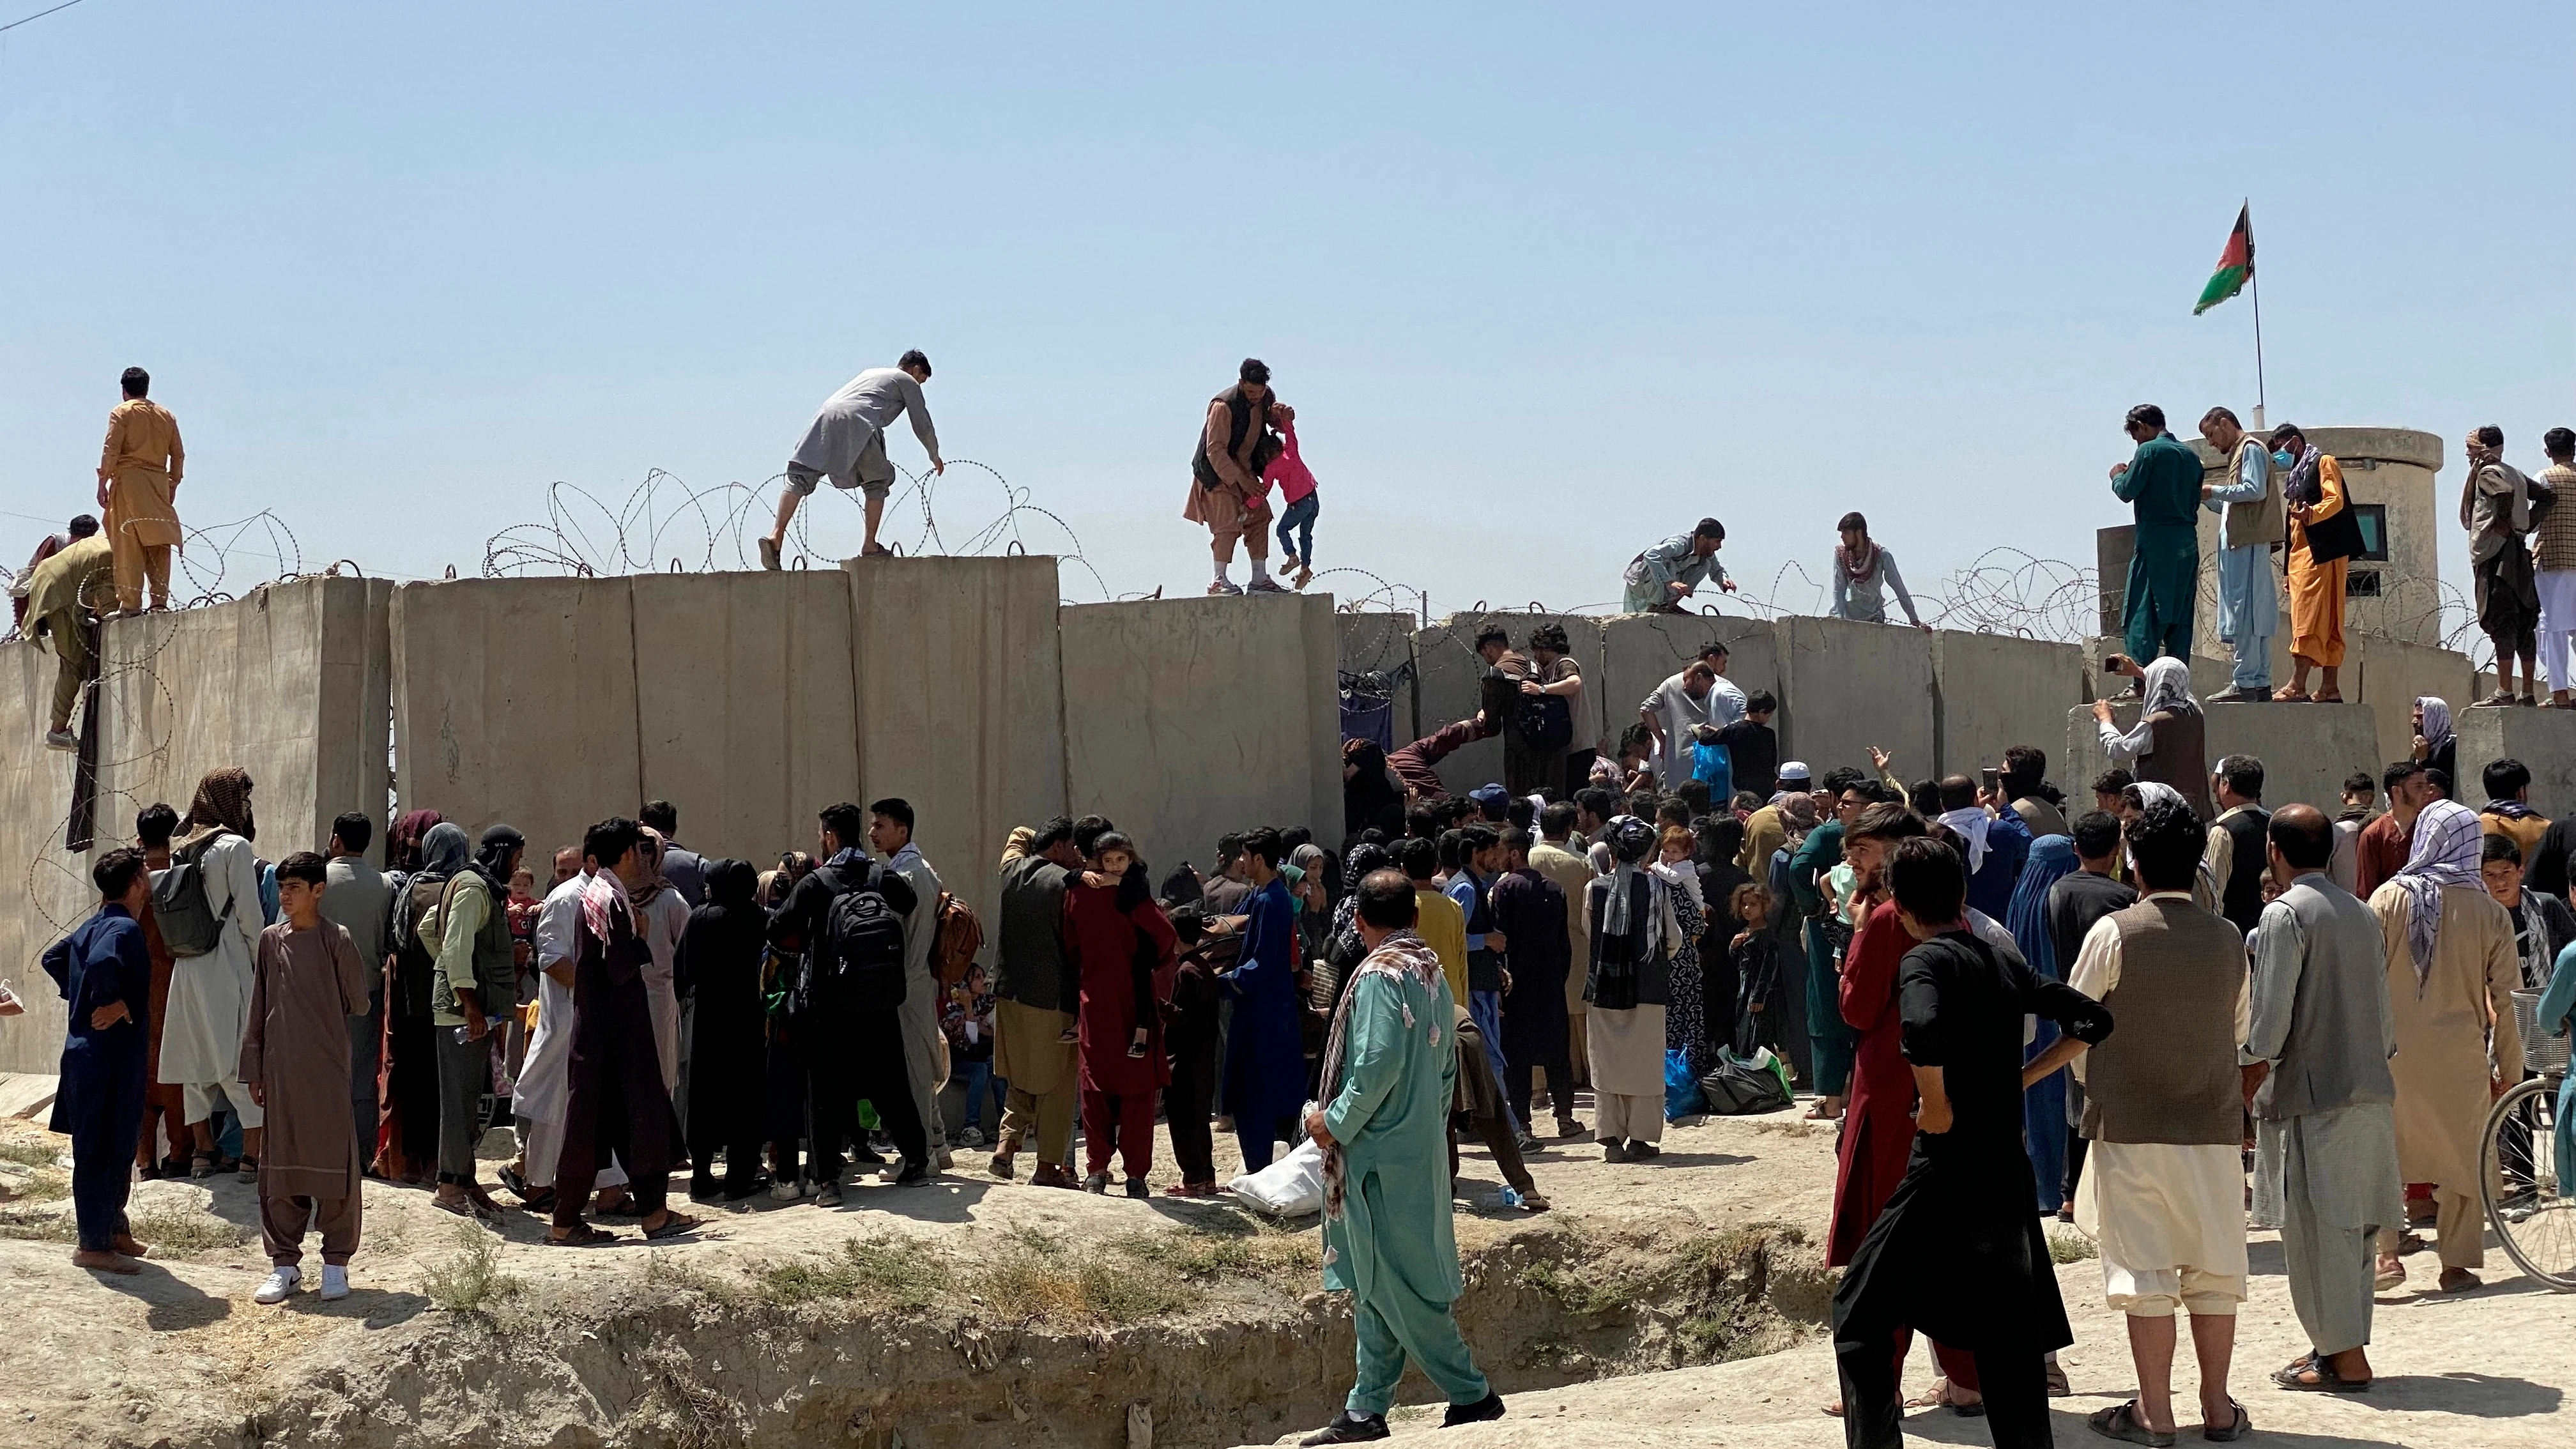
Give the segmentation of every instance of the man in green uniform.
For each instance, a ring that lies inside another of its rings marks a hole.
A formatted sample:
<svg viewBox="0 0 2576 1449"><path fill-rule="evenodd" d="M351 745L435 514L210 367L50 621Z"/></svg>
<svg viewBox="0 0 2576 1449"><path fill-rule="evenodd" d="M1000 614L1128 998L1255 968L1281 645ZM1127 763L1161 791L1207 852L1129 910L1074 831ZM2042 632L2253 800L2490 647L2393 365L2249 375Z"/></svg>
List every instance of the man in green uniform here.
<svg viewBox="0 0 2576 1449"><path fill-rule="evenodd" d="M1388 1438L1385 1418L1408 1355L1450 1400L1444 1427L1500 1418L1504 1402L1474 1365L1451 1310L1463 1286L1452 1227L1446 1131L1459 1059L1453 1033L1456 1007L1437 955L1413 932L1417 909L1413 884L1402 872L1382 869L1359 882L1357 926L1368 953L1336 1011L1325 1055L1320 1107L1307 1116L1307 1132L1325 1151L1324 1286L1352 1293L1359 1369L1342 1414L1301 1443L1320 1446Z"/></svg>
<svg viewBox="0 0 2576 1449"><path fill-rule="evenodd" d="M2127 577L2124 610L2126 652L2142 666L2162 654L2189 660L2199 561L2196 518L2204 472L2196 452L2167 432L2163 412L2154 404L2141 404L2128 412L2123 430L2139 445L2131 461L2113 466L2109 475L2115 497L2134 506L2135 546Z"/></svg>

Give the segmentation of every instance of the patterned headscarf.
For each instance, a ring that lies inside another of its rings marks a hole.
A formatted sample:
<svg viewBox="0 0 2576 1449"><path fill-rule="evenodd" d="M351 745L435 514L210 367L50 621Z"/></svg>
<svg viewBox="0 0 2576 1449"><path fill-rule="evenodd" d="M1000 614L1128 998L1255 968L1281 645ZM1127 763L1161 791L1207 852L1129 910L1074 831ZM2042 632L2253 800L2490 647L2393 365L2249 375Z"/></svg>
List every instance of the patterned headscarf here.
<svg viewBox="0 0 2576 1449"><path fill-rule="evenodd" d="M1445 979L1436 953L1410 928L1391 933L1354 971L1353 986L1362 977L1375 974L1399 977L1410 974L1432 995L1434 1008L1445 989ZM1356 991L1345 989L1335 1009L1324 1054L1318 1101L1328 1108L1339 1096L1345 1064L1347 1026ZM1325 1215L1336 1220L1342 1217L1345 1197L1343 1146L1338 1141L1324 1149ZM1452 1023L1445 1019L1435 1019L1429 1025L1431 1044L1438 1046ZM1409 1030L1420 1026L1407 1005L1405 1025Z"/></svg>
<svg viewBox="0 0 2576 1449"><path fill-rule="evenodd" d="M193 797L191 807L178 828L184 844L220 827L247 840L255 839L255 825L250 797L254 784L250 776L240 767L223 767L208 771L202 778Z"/></svg>
<svg viewBox="0 0 2576 1449"><path fill-rule="evenodd" d="M2408 946L2421 995L2426 988L2436 951L2443 910L2441 888L2448 886L2481 888L2482 828L2475 812L2458 802L2445 800L2428 805L2416 819L2409 860L2391 881L2405 889L2409 898Z"/></svg>
<svg viewBox="0 0 2576 1449"><path fill-rule="evenodd" d="M2199 714L2202 708L2191 690L2189 666L2184 660L2165 655L2144 665L2145 688L2140 718L2160 713Z"/></svg>
<svg viewBox="0 0 2576 1449"><path fill-rule="evenodd" d="M637 849L642 853L648 872L643 880L629 889L630 904L639 911L649 906L664 891L674 889L662 871L661 863L665 849L664 838L653 827L640 827Z"/></svg>
<svg viewBox="0 0 2576 1449"><path fill-rule="evenodd" d="M2422 711L2422 724L2420 732L2426 742L2428 753L2437 752L2455 738L2452 711L2446 701L2438 697L2426 696L2416 698L2415 703Z"/></svg>

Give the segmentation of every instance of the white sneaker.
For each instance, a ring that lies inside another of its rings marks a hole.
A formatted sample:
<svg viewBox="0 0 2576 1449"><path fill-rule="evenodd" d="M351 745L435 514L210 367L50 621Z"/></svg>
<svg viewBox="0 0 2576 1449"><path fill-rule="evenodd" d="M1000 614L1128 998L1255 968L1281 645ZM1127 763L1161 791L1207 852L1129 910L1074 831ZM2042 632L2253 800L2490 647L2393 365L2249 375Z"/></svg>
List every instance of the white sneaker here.
<svg viewBox="0 0 2576 1449"><path fill-rule="evenodd" d="M979 1149L985 1145L985 1139L979 1128L970 1125L961 1132L957 1145L971 1149Z"/></svg>
<svg viewBox="0 0 2576 1449"><path fill-rule="evenodd" d="M803 1186L800 1180L780 1180L774 1182L770 1192L774 1201L789 1202L798 1200L803 1195Z"/></svg>
<svg viewBox="0 0 2576 1449"><path fill-rule="evenodd" d="M325 1264L322 1271L322 1281L318 1296L325 1301L334 1301L346 1298L350 1292L346 1266Z"/></svg>
<svg viewBox="0 0 2576 1449"><path fill-rule="evenodd" d="M300 1267L289 1265L275 1268L254 1294L254 1301L259 1304L272 1305L282 1303L292 1296L300 1282Z"/></svg>

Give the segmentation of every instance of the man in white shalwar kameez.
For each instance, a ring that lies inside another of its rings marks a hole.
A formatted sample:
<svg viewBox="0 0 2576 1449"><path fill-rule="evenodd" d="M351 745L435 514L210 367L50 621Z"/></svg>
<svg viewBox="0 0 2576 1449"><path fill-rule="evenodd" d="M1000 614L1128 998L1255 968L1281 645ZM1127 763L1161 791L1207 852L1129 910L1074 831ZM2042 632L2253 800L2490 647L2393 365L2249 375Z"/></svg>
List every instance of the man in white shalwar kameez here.
<svg viewBox="0 0 2576 1449"><path fill-rule="evenodd" d="M553 889L542 902L535 931L535 948L539 972L538 1018L517 1081L512 1107L520 1132L524 1166L516 1173L503 1172L504 1184L530 1203L551 1199L569 1099L568 1071L573 1040L575 963L579 945L582 893L597 869L597 862L585 859L582 870ZM622 1187L627 1181L621 1169L610 1164L597 1177L598 1188Z"/></svg>
<svg viewBox="0 0 2576 1449"><path fill-rule="evenodd" d="M263 1135L264 1113L238 1080L241 1046L248 1019L258 938L265 925L261 906L249 775L235 766L213 770L202 779L173 846L174 857L196 860L208 906L219 922L216 945L204 955L177 957L172 973L159 1062L160 1082L184 1087L184 1115L197 1136L197 1157L211 1163L213 1146L210 1123L217 1095L233 1109L243 1129L242 1178L254 1179Z"/></svg>

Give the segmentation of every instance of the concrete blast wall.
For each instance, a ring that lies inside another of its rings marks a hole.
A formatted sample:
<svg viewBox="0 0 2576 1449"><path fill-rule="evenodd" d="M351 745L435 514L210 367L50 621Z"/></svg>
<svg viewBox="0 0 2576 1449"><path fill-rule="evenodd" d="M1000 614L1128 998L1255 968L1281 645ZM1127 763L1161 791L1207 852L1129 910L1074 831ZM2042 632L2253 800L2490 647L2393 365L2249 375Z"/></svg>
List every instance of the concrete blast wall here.
<svg viewBox="0 0 2576 1449"><path fill-rule="evenodd" d="M1931 640L1918 630L1827 618L1789 617L1775 622L1784 685L1784 758L1805 761L1817 777L1840 764L1868 771L1871 745L1890 752L1895 774L1910 782L1934 772L1936 757L1936 700Z"/></svg>
<svg viewBox="0 0 2576 1449"><path fill-rule="evenodd" d="M1775 625L1741 616L1695 616L1640 614L1617 616L1602 622L1605 660L1601 693L1605 720L1604 733L1613 748L1620 733L1638 722L1640 704L1664 682L1696 659L1702 646L1715 639L1729 648L1727 677L1749 697L1762 690L1782 694L1784 684L1778 669Z"/></svg>
<svg viewBox="0 0 2576 1449"><path fill-rule="evenodd" d="M904 797L918 813L918 844L949 890L977 909L991 935L997 921L996 864L1010 826L1041 821L1067 808L1063 683L1067 657L1059 652L1057 563L1051 556L853 560L847 566L855 598L857 687L862 805L886 796ZM812 837L811 819L819 800L805 807L805 839ZM1321 656L1329 683L1329 632Z"/></svg>
<svg viewBox="0 0 2576 1449"><path fill-rule="evenodd" d="M2266 764L2265 804L2274 806L2302 801L2333 815L2340 809L2341 782L2352 770L2369 768L2378 743L2371 710L2357 704L2292 706L2257 703L2206 705L2206 759L2211 766L2228 754L2251 754ZM2056 777L2075 803L2090 801L2081 786L2111 764L2089 706L2069 710L2064 723L2068 765ZM2125 731L2136 724L2138 703L2124 699L2114 702L2115 727Z"/></svg>
<svg viewBox="0 0 2576 1449"><path fill-rule="evenodd" d="M2090 700L2092 691L2083 650L2078 646L1995 635L1942 631L1932 636L1933 660L1938 686L1939 771L1975 775L1980 767L2000 766L2004 749L2021 744L2051 750L2050 777L2072 797L2081 798L2084 782L2060 768L2051 745L2059 736L2067 710Z"/></svg>
<svg viewBox="0 0 2576 1449"><path fill-rule="evenodd" d="M1262 825L1308 825L1321 843L1337 847L1342 833L1336 676L1338 641L1329 597L1169 599L1063 607L1058 614L1064 678L1063 744L1069 810L1107 815L1136 841L1158 877L1186 860L1209 871L1218 835Z"/></svg>
<svg viewBox="0 0 2576 1449"><path fill-rule="evenodd" d="M1378 675L1388 680L1391 689L1393 746L1399 747L1419 736L1419 684L1414 658L1414 641L1418 620L1409 612L1368 611L1358 612L1337 611L1334 619L1338 640L1338 670L1344 676Z"/></svg>
<svg viewBox="0 0 2576 1449"><path fill-rule="evenodd" d="M916 808L921 849L952 890L989 917L991 863L1009 819L1053 814L1063 806L1053 559L870 561L856 570L616 578L478 580L405 586L396 592L392 628L402 809L434 808L472 832L503 819L527 834L533 855L576 841L587 824L662 797L679 806L681 841L707 857L733 855L767 868L781 850L815 848L817 810L836 801L902 796Z"/></svg>
<svg viewBox="0 0 2576 1449"><path fill-rule="evenodd" d="M159 800L185 813L201 775L221 766L240 766L253 778L258 853L271 861L326 845L333 816L352 809L378 817L387 799L388 582L349 578L301 580L257 589L239 602L111 622L102 631L99 850L129 843L137 810ZM85 915L94 900L86 859L61 850L73 756L41 749L38 720L51 696L54 657L15 643L4 654L15 691L0 745L0 845L23 893L21 908L0 914L0 962L30 1002L30 1013L0 1027L0 1070L51 1071L58 1061L63 1023L58 999L36 963L42 949Z"/></svg>
<svg viewBox="0 0 2576 1449"><path fill-rule="evenodd" d="M2452 797L2475 809L2489 798L2482 782L2484 768L2501 758L2519 759L2532 773L2528 801L2535 811L2556 821L2576 812L2576 716L2559 710L2510 708L2464 708L2455 713L2459 778Z"/></svg>

